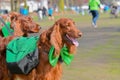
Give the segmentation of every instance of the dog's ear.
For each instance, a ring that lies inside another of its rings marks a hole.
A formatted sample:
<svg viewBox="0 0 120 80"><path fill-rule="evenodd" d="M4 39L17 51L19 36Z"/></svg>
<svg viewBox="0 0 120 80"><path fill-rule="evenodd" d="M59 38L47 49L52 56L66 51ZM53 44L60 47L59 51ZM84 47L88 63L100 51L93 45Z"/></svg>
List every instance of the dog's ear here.
<svg viewBox="0 0 120 80"><path fill-rule="evenodd" d="M45 37L47 37L46 34L48 32L44 31L40 36L40 42L45 43L45 42L47 38Z"/></svg>
<svg viewBox="0 0 120 80"><path fill-rule="evenodd" d="M15 15L11 13L9 15L11 21L14 21L18 19L17 15Z"/></svg>
<svg viewBox="0 0 120 80"><path fill-rule="evenodd" d="M58 23L55 23L53 27L52 33L51 33L50 37L50 41L51 45L55 47L54 57L55 56L59 56L60 55L60 51L62 43L61 33L60 32L60 28Z"/></svg>
<svg viewBox="0 0 120 80"><path fill-rule="evenodd" d="M21 22L22 21L19 20L15 21L15 26L13 27L14 31L14 35L18 36L22 36L24 34L21 28ZM22 25L22 27L23 27L23 26Z"/></svg>
<svg viewBox="0 0 120 80"><path fill-rule="evenodd" d="M23 17L20 21L22 25L21 28L24 32L25 32L29 31L29 27L27 26L30 26L28 22L27 24L27 22Z"/></svg>
<svg viewBox="0 0 120 80"><path fill-rule="evenodd" d="M47 35L46 37L46 31L45 31L43 32L41 33L43 34L40 34L38 43L37 44L39 48L41 47L41 43L45 43L47 38L46 39Z"/></svg>

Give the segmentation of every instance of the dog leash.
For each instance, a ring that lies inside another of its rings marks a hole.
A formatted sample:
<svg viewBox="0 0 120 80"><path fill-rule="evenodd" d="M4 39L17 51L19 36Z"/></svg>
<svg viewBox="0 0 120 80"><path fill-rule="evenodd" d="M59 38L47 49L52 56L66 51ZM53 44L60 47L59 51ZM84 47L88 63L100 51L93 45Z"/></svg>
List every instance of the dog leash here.
<svg viewBox="0 0 120 80"><path fill-rule="evenodd" d="M0 20L5 26L10 34L11 35L13 35L12 31L10 30L8 26L4 21L0 15Z"/></svg>

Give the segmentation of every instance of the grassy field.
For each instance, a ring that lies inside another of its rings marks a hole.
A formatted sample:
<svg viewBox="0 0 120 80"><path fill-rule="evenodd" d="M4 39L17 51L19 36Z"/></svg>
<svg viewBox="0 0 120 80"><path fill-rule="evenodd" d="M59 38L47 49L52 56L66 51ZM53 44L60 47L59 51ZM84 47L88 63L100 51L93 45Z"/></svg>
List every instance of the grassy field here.
<svg viewBox="0 0 120 80"><path fill-rule="evenodd" d="M67 14L56 16L54 21L49 21L47 18L38 22L41 26L44 29L49 28L49 26L53 25L55 20L59 19L61 17L67 17L71 18L75 21L78 28L83 32L83 36L79 39L78 40L80 44L74 57L74 59L70 65L65 65L63 62L63 73L62 80L120 80L120 17L116 18L112 18L111 19L110 14L106 13L104 14L100 14L100 16L98 22L98 26L97 28L93 28L91 24L91 16L86 14L86 15L83 16L79 14L70 14L69 12L69 15ZM35 19L37 22L37 17Z"/></svg>
<svg viewBox="0 0 120 80"><path fill-rule="evenodd" d="M47 28L52 25L53 25L55 21L62 17L66 17L71 18L75 21L78 27L87 27L91 26L91 15L85 14L87 15L82 16L81 14L77 14L73 13L69 12L71 13L66 13L56 16L55 15L55 20L51 21L52 20L48 20L47 16L45 19L38 21L38 16L36 15L37 16L33 16L35 21L39 23L43 28L46 28L47 26ZM102 27L109 26L120 26L120 13L118 18L112 18L109 13L103 13L105 14L100 14L98 22L98 26Z"/></svg>

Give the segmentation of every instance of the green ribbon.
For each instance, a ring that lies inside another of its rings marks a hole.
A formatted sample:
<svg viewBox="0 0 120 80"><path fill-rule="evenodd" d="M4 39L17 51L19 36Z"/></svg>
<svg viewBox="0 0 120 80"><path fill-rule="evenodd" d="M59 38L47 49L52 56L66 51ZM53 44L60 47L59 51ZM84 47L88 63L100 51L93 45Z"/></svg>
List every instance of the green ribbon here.
<svg viewBox="0 0 120 80"><path fill-rule="evenodd" d="M69 65L74 57L74 55L69 53L68 49L65 45L62 49L61 48L60 55L55 57L53 54L54 52L54 46L51 46L48 57L49 57L49 62L53 67L56 66L56 65L58 61L60 56L61 56L62 59L65 64Z"/></svg>

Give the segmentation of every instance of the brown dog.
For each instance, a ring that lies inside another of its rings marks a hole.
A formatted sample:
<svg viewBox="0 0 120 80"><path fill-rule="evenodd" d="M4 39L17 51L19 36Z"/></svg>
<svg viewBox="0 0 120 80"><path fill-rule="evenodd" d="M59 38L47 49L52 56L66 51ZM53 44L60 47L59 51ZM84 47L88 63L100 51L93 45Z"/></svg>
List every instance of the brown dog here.
<svg viewBox="0 0 120 80"><path fill-rule="evenodd" d="M6 66L5 56L6 50L6 45L13 39L20 36L28 36L28 33L38 33L40 29L39 25L32 20L33 19L28 16L27 17L25 16L20 16L22 15L17 16L13 15L16 16L14 18L11 16L12 17L11 22L11 28L13 28L14 32L15 33L11 36L9 36L5 38L2 36L0 36L0 80L10 80L8 79L12 76L9 75L9 72Z"/></svg>
<svg viewBox="0 0 120 80"><path fill-rule="evenodd" d="M49 51L52 45L55 49L53 54L55 55L53 56L60 56L60 51L63 46L66 45L66 47L67 47L70 54L74 54L77 46L78 46L78 42L75 40L83 35L82 34L76 27L74 21L68 18L62 18L55 22L55 23L51 28L47 30L42 33L41 33L40 37L38 41L39 58L39 62L40 61L38 65L34 70L34 71L31 72L27 75L22 75L14 74L12 78L12 80L20 79L21 80L60 80L62 73L62 68L61 61L59 60L56 65L56 66L53 67L49 62L48 55L49 55Z"/></svg>
<svg viewBox="0 0 120 80"><path fill-rule="evenodd" d="M30 33L38 33L40 29L39 24L38 24L35 22L33 20L30 16L26 16L19 14L21 13L14 12L10 12L12 13L9 13L7 17L9 17L9 22L11 23L10 27L14 30L14 35L17 36L27 36L29 32ZM0 36L4 37L3 36L3 34L1 28L0 30Z"/></svg>
<svg viewBox="0 0 120 80"><path fill-rule="evenodd" d="M77 29L73 20L66 18L62 18L57 21L56 22L53 26L54 27L52 27L44 32L40 35L40 38L38 42L39 53L40 61L39 65L37 67L37 79L35 80L60 80L62 74L62 70L61 61L58 61L56 66L54 66L54 67L50 65L48 58L48 54L51 46L54 46L55 47L54 56L60 56L60 51L63 46L66 45L66 47L67 47L70 54L76 53L75 52L75 50L78 45L78 41L77 43L76 39L82 36L82 33Z"/></svg>

